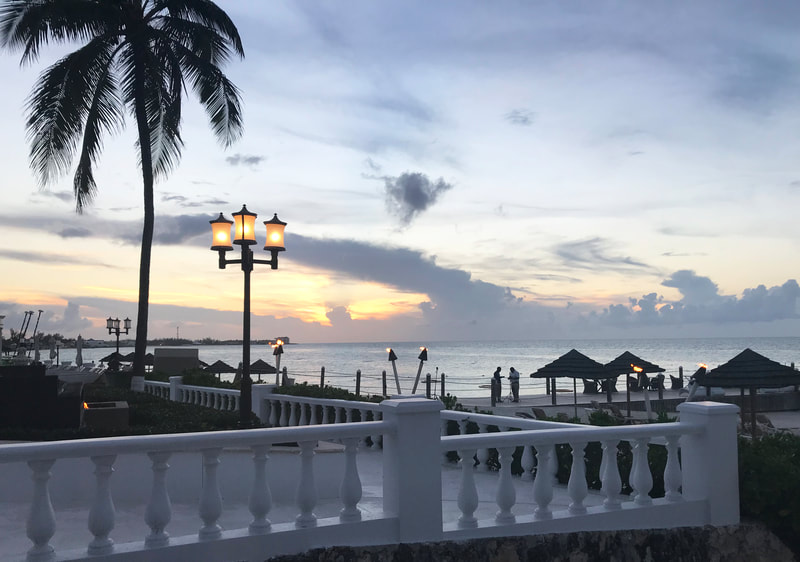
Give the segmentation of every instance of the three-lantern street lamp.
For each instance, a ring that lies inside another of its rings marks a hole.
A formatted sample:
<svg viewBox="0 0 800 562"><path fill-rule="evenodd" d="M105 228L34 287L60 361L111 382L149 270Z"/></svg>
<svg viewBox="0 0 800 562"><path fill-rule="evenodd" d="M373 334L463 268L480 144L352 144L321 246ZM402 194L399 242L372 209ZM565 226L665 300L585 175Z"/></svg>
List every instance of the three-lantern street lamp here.
<svg viewBox="0 0 800 562"><path fill-rule="evenodd" d="M286 224L278 219L276 213L270 221L263 221L266 228L266 241L263 249L271 253L271 259L265 260L255 259L250 246L256 244L255 231L255 220L257 215L248 211L244 204L240 211L232 214L234 221L227 220L221 212L217 219L210 221L213 240L211 250L219 251L219 269L225 269L228 264L240 264L244 275L243 338L243 352L240 400L240 426L244 428L249 427L252 409L252 381L250 375L250 277L254 264L267 264L273 269L278 269L278 253L284 250L284 231ZM226 252L233 250L231 239L231 225L234 225L235 237L232 242L240 246L242 258L229 260L225 256Z"/></svg>
<svg viewBox="0 0 800 562"><path fill-rule="evenodd" d="M124 319L124 326L121 327L121 322L119 318L113 318L109 317L107 320L107 328L109 335L116 334L116 351L119 355L119 341L121 333L128 334L131 328L131 321L128 317Z"/></svg>

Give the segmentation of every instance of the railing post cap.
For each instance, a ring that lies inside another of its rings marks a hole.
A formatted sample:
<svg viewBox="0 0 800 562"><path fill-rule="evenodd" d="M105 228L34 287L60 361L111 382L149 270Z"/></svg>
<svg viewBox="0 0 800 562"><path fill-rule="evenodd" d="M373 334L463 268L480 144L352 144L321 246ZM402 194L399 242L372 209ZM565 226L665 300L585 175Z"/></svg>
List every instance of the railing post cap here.
<svg viewBox="0 0 800 562"><path fill-rule="evenodd" d="M697 402L685 402L678 405L677 410L679 413L698 414L709 416L732 415L738 414L740 408L734 404L721 403L709 401L699 401Z"/></svg>
<svg viewBox="0 0 800 562"><path fill-rule="evenodd" d="M402 410L404 412L411 412L415 413L422 412L436 412L441 411L444 407L442 403L438 400L431 400L420 396L412 395L405 396L397 395L381 402L381 408Z"/></svg>

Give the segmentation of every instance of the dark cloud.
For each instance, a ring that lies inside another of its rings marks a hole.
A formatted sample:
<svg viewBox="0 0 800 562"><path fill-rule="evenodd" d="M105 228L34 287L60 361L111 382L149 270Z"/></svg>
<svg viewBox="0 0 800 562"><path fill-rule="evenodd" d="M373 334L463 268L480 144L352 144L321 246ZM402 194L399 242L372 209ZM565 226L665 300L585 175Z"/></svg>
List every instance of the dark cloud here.
<svg viewBox="0 0 800 562"><path fill-rule="evenodd" d="M189 208L204 207L216 205L227 205L228 201L217 199L211 199L197 200L183 195L171 193L164 193L161 198L162 201L176 203L183 207Z"/></svg>
<svg viewBox="0 0 800 562"><path fill-rule="evenodd" d="M50 253L31 251L19 251L0 249L0 257L28 263L38 263L48 265L78 265L108 267L112 266L95 260L85 259L80 257L63 255L54 253Z"/></svg>
<svg viewBox="0 0 800 562"><path fill-rule="evenodd" d="M44 189L38 192L39 195L46 197L55 198L60 200L64 202L70 203L74 201L74 193L67 191L52 191Z"/></svg>
<svg viewBox="0 0 800 562"><path fill-rule="evenodd" d="M58 231L58 235L64 238L83 238L90 237L94 234L92 231L86 228L80 227L67 227Z"/></svg>
<svg viewBox="0 0 800 562"><path fill-rule="evenodd" d="M21 329L25 311L32 310L36 311L42 310L37 331L44 333L59 333L68 337L75 337L83 330L89 330L92 326L91 321L81 315L80 305L73 301L69 301L61 313L48 310L48 306L40 303L0 303L0 312L6 316L4 322L6 328ZM27 333L28 338L33 335L33 326L39 313L35 313L32 323ZM4 336L8 337L8 332L4 332Z"/></svg>
<svg viewBox="0 0 800 562"><path fill-rule="evenodd" d="M386 201L389 212L397 216L404 225L409 225L416 216L423 212L436 202L441 194L451 189L453 185L445 182L441 177L433 183L425 174L405 172L398 177L384 177L385 185Z"/></svg>
<svg viewBox="0 0 800 562"><path fill-rule="evenodd" d="M652 273L653 268L645 263L626 256L611 255L610 250L610 241L599 237L586 240L560 243L552 251L562 262L564 266L573 269L603 270L607 271L628 272L636 271Z"/></svg>
<svg viewBox="0 0 800 562"><path fill-rule="evenodd" d="M505 114L504 119L513 125L524 126L528 126L532 125L536 114L526 109L518 108L512 110Z"/></svg>
<svg viewBox="0 0 800 562"><path fill-rule="evenodd" d="M225 158L226 163L232 166L237 166L241 165L254 167L266 160L266 156L240 154L238 153Z"/></svg>

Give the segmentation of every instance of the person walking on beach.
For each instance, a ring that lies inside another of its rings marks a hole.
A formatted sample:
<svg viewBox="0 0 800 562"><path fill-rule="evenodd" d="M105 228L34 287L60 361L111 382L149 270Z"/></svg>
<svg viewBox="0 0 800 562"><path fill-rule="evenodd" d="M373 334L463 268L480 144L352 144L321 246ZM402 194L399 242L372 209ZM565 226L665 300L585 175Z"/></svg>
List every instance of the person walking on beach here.
<svg viewBox="0 0 800 562"><path fill-rule="evenodd" d="M502 402L502 392L501 390L502 386L501 379L503 378L500 374L502 368L498 366L493 375L493 378L491 382L493 395L494 397L494 402Z"/></svg>
<svg viewBox="0 0 800 562"><path fill-rule="evenodd" d="M509 373L509 377L513 398L512 402L519 402L519 380L520 376L518 371L513 367L511 367Z"/></svg>

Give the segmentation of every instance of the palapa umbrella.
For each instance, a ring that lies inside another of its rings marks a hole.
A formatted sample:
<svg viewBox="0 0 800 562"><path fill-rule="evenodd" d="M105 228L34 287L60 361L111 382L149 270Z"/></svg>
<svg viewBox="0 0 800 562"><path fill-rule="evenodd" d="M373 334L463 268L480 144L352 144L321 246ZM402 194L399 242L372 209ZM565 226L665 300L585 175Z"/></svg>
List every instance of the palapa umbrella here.
<svg viewBox="0 0 800 562"><path fill-rule="evenodd" d="M597 380L611 378L617 375L611 373L600 363L573 349L554 361L542 367L529 376L533 378L546 378L569 377L573 378L575 417L577 417L577 378L584 378ZM557 405L555 385L552 385L552 404Z"/></svg>
<svg viewBox="0 0 800 562"><path fill-rule="evenodd" d="M218 360L213 363L205 367L204 370L217 374L218 379L222 373L236 373L237 369L234 367L221 360Z"/></svg>
<svg viewBox="0 0 800 562"><path fill-rule="evenodd" d="M272 366L261 359L259 359L250 365L250 373L259 375L258 379L260 382L262 374L274 374L277 372L276 367Z"/></svg>
<svg viewBox="0 0 800 562"><path fill-rule="evenodd" d="M756 406L755 397L757 388L776 388L800 384L800 371L772 360L750 349L746 349L724 364L704 373L697 373L694 377L697 383L703 385L708 389L712 386L726 388L740 388L743 396L745 387L750 389L751 405L751 428L755 436L756 418Z"/></svg>
<svg viewBox="0 0 800 562"><path fill-rule="evenodd" d="M100 359L100 363L109 363L113 361L121 362L125 360L125 356L115 351L110 354Z"/></svg>
<svg viewBox="0 0 800 562"><path fill-rule="evenodd" d="M630 392L630 388L627 382L627 375L633 373L660 373L666 370L653 363L644 360L629 351L625 351L616 358L605 365L605 368L616 376L622 375L626 375L626 382L627 416L631 417ZM646 388L643 390L646 403L649 409L649 395Z"/></svg>

